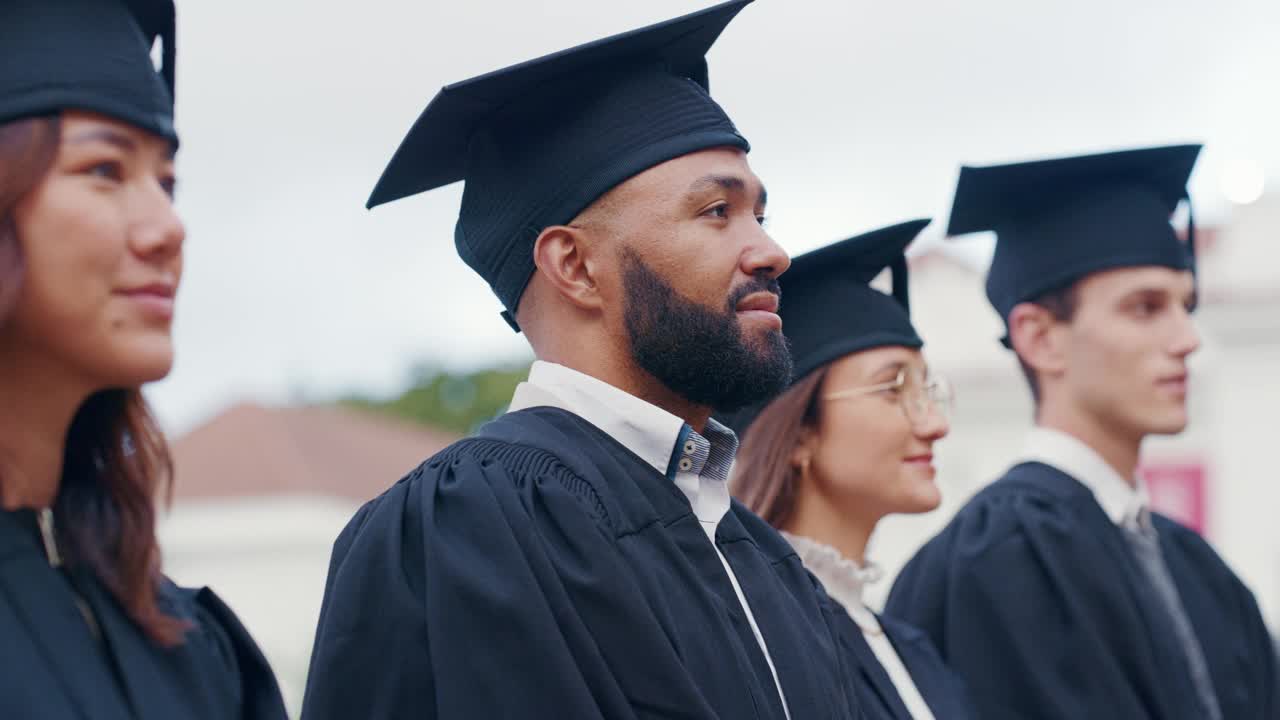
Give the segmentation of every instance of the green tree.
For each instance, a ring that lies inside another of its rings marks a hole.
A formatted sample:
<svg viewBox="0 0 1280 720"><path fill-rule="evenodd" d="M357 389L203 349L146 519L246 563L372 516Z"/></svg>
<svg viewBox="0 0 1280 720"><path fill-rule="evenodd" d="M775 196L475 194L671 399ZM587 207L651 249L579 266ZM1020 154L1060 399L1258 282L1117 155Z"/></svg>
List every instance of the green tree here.
<svg viewBox="0 0 1280 720"><path fill-rule="evenodd" d="M390 400L378 400L356 397L343 400L345 404L388 414L463 434L468 433L505 410L518 383L528 378L529 364L519 364L460 373L431 370L420 371L418 380L402 394Z"/></svg>

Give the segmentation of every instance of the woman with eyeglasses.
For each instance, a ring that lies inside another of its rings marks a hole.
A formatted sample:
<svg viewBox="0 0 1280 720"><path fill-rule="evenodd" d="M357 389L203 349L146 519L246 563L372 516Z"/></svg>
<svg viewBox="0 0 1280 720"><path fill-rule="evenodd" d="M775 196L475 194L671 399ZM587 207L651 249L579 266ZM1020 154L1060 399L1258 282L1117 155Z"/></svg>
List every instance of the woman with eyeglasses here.
<svg viewBox="0 0 1280 720"><path fill-rule="evenodd" d="M768 404L739 413L729 421L743 438L733 481L734 495L783 534L842 610L837 636L854 665L853 678L868 717L898 720L959 720L971 716L962 685L921 632L870 611L863 601L864 587L880 579L881 570L866 557L866 546L878 521L889 514L930 512L940 504L932 446L947 434L951 392L945 381L929 372L907 310L905 248L929 221L917 220L878 230L797 257L781 280L783 328L792 346L796 378L789 389ZM893 296L876 291L868 284L887 267L892 273Z"/></svg>
<svg viewBox="0 0 1280 720"><path fill-rule="evenodd" d="M58 720L284 720L285 710L271 669L234 614L211 591L178 588L161 574L155 506L166 498L171 467L164 439L141 395L141 385L167 375L173 360L171 329L175 294L181 277L185 230L173 207L174 157L178 142L173 123L175 9L171 0L6 0L0 4L0 718ZM159 40L160 71L153 64L152 47Z"/></svg>

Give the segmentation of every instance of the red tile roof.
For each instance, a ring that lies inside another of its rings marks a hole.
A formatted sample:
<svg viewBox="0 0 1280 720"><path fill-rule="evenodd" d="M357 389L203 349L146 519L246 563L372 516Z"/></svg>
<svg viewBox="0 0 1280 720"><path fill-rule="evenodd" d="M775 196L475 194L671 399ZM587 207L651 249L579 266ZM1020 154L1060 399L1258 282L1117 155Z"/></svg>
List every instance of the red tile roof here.
<svg viewBox="0 0 1280 720"><path fill-rule="evenodd" d="M328 495L363 501L376 496L431 455L458 439L456 435L361 410L337 406L267 408L250 403L230 408L172 443L175 471L175 500L297 494Z"/></svg>

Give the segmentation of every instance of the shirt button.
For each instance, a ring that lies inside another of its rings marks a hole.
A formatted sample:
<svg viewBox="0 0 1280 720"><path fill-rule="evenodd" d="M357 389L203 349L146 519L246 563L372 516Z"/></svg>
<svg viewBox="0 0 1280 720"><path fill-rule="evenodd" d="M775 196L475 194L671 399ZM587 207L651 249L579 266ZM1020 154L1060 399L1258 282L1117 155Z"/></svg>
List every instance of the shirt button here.
<svg viewBox="0 0 1280 720"><path fill-rule="evenodd" d="M687 440L684 446L684 453L690 455L696 452L697 447L695 442L692 440Z"/></svg>
<svg viewBox="0 0 1280 720"><path fill-rule="evenodd" d="M691 459L687 457L680 458L678 465L679 469L686 472L691 470L693 464Z"/></svg>

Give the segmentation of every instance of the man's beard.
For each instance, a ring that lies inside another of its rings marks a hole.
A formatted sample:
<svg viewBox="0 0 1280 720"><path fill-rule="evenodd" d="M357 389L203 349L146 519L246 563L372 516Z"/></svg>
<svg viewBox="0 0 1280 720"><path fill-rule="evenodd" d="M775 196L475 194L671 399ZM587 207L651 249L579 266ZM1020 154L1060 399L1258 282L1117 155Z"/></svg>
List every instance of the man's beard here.
<svg viewBox="0 0 1280 720"><path fill-rule="evenodd" d="M735 307L746 296L763 290L781 295L777 280L758 276L732 292L724 308L719 310L684 297L632 251L624 252L623 276L626 299L624 318L634 358L640 367L688 402L728 412L772 398L787 387L792 375L792 358L782 333L772 329L757 339L744 337Z"/></svg>

